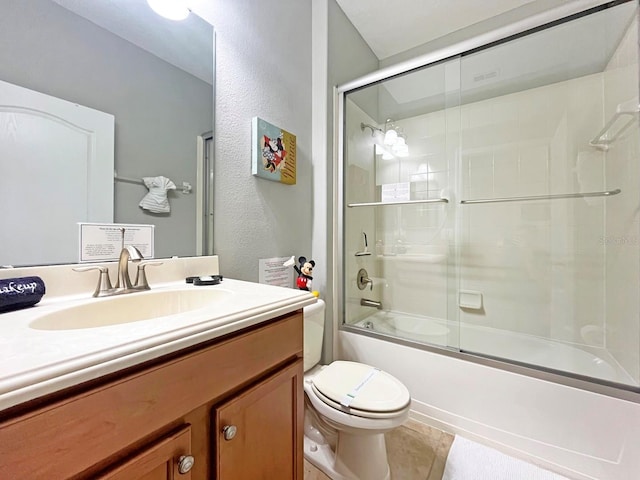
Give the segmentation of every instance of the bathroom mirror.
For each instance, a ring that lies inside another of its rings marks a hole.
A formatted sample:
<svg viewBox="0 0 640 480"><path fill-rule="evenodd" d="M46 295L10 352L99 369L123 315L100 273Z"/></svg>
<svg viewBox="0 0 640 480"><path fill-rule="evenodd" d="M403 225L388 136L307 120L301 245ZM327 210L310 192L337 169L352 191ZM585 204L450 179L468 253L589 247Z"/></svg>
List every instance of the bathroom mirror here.
<svg viewBox="0 0 640 480"><path fill-rule="evenodd" d="M117 223L155 225L155 257L196 255L198 161L205 156L213 130L214 28L192 12L185 21L177 22L160 17L148 7L146 0L111 0L103 2L88 2L81 0L3 0L0 6L0 80L76 104L113 115L115 122L114 167L119 177L134 179L139 182L115 181L113 191L113 221ZM151 214L137 205L148 191L140 179L162 175L171 179L178 189L169 191L170 213ZM18 260L4 255L0 244L0 265L33 265L77 262L77 254L63 259L46 256L47 232L42 231L31 258ZM36 211L45 212L55 220L64 208L64 203L57 205L50 191L31 191L29 184L20 186L18 201L29 199ZM65 151L55 153L50 184L64 187L69 182L57 167L65 161ZM17 234L31 215L25 214L21 220L2 224L0 228L7 235ZM78 230L76 223L87 218L78 218L71 222L67 219L59 228ZM0 189L4 180L0 162ZM191 186L193 190L183 189L183 182ZM0 161L3 155L0 145Z"/></svg>

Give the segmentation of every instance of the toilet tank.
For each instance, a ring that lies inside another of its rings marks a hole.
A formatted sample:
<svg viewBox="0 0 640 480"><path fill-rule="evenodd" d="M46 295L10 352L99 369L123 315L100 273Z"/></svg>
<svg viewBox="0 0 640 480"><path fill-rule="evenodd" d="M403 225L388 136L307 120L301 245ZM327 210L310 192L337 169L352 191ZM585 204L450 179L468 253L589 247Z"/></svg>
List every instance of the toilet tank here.
<svg viewBox="0 0 640 480"><path fill-rule="evenodd" d="M325 302L319 298L316 303L303 308L304 318L304 371L307 371L319 363L321 358L323 338L325 322Z"/></svg>

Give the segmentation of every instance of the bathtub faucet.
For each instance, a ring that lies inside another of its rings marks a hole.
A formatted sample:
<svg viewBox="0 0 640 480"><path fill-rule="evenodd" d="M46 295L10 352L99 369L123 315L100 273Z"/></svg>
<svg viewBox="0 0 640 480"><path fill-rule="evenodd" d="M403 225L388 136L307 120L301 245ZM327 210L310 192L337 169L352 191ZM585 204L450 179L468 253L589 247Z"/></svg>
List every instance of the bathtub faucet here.
<svg viewBox="0 0 640 480"><path fill-rule="evenodd" d="M374 307L380 310L382 310L382 304L381 302L363 298L359 301L361 306Z"/></svg>

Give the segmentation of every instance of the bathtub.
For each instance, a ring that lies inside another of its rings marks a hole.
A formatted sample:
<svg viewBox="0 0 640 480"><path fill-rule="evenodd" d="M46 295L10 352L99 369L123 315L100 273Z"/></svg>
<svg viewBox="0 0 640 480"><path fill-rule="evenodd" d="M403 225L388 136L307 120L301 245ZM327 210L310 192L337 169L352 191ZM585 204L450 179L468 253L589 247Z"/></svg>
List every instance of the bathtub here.
<svg viewBox="0 0 640 480"><path fill-rule="evenodd" d="M335 346L336 358L361 362L387 371L406 385L412 396L411 416L414 420L466 437L570 478L582 480L619 480L625 478L636 478L640 467L640 402L622 399L547 380L546 378L463 359L458 355L448 355L421 348L419 344L456 345L448 341L461 337L463 350L510 358L551 369L569 371L617 382L624 374L604 352L590 352L574 346L482 326L449 324L445 321L392 312L378 311L345 328L338 329ZM363 334L365 329L392 337ZM411 343L402 341L395 342L394 338L411 339Z"/></svg>
<svg viewBox="0 0 640 480"><path fill-rule="evenodd" d="M554 370L576 374L613 382L636 386L638 385L618 364L606 350L582 345L578 346L534 336L483 326L449 321L391 311L378 311L353 324L368 330L415 342L445 347L458 348L462 351Z"/></svg>

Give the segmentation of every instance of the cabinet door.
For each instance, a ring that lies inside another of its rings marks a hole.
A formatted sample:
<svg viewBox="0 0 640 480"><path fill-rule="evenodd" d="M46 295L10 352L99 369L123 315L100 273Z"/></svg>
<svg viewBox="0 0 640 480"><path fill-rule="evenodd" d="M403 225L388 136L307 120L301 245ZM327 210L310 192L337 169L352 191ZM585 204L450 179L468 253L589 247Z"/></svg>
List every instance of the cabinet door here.
<svg viewBox="0 0 640 480"><path fill-rule="evenodd" d="M214 422L212 430L215 434L216 480L303 480L302 446L303 438L303 361L300 359L290 366L281 370L216 408L213 416Z"/></svg>
<svg viewBox="0 0 640 480"><path fill-rule="evenodd" d="M191 428L189 424L177 431L164 437L138 453L130 457L123 463L108 472L97 477L97 480L191 480L191 473L188 465L191 448ZM181 469L187 471L180 473Z"/></svg>

